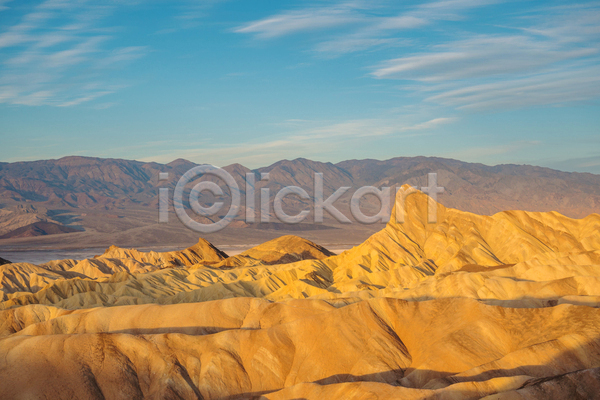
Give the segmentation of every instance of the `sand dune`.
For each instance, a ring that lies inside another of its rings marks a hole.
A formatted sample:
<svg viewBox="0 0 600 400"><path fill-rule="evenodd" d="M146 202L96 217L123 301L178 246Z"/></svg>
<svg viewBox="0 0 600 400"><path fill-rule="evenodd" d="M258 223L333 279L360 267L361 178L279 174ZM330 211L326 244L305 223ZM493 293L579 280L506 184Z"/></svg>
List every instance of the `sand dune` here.
<svg viewBox="0 0 600 400"><path fill-rule="evenodd" d="M42 265L8 264L0 266L0 398L222 399L226 398L305 399L352 398L452 399L593 398L600 390L600 216L595 214L576 221L556 213L504 212L486 217L437 206L438 223L427 224L427 197L419 192L408 196L403 223L394 214L388 226L361 245L336 256L323 247L301 238L286 235L229 258L205 240L186 250L162 253L110 248L101 256L84 261L60 260Z"/></svg>

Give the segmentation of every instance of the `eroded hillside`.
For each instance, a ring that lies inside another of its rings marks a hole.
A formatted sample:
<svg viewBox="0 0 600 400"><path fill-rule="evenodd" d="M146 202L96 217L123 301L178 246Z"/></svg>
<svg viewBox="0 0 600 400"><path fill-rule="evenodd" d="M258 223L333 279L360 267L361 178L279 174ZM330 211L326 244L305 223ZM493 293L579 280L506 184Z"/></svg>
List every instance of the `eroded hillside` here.
<svg viewBox="0 0 600 400"><path fill-rule="evenodd" d="M100 256L84 261L60 260L42 265L8 263L0 266L0 398L162 398L209 399L262 397L266 399L379 398L433 399L593 398L600 390L600 216L596 214L575 221L556 213L513 211L483 216L447 208L437 203L437 223L427 224L427 197L419 192L407 197L402 219L394 214L389 224L362 244L336 256L323 247L299 237L285 236L230 258L205 240L183 251L148 253L113 247Z"/></svg>

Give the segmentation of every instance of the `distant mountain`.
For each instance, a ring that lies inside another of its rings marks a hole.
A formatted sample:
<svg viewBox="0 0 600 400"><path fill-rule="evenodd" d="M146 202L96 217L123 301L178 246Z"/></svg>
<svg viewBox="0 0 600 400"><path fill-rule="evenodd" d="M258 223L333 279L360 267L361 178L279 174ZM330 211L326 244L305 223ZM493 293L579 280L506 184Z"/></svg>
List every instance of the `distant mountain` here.
<svg viewBox="0 0 600 400"><path fill-rule="evenodd" d="M489 166L482 164L461 162L456 160L430 157L401 157L383 161L373 160L351 160L341 162L335 165L351 173L356 185L397 186L404 183L421 186L425 186L427 173L435 171L438 175L438 183L445 188L445 192L437 199L445 206L481 214L488 215L507 210L544 211L556 211L573 218L582 218L592 213L600 213L600 176L588 173L568 173L547 168L525 165L505 165Z"/></svg>
<svg viewBox="0 0 600 400"><path fill-rule="evenodd" d="M400 157L387 160L347 160L336 164L313 161L307 159L283 160L266 167L251 170L238 163L223 167L236 179L242 198L242 208L238 216L244 218L245 174L255 173L255 193L266 187L270 189L271 199L283 187L291 185L302 187L313 197L315 172L322 173L324 178L324 193L326 197L343 185L353 188L336 202L337 208L348 216L350 195L358 188L365 185L397 187L403 184L427 186L427 173L434 172L438 173L438 183L446 191L437 199L446 206L479 214L490 215L503 210L556 211L572 218L581 218L589 214L600 212L600 175L585 173L571 173L527 165L503 165L491 166L433 157ZM90 232L106 232L135 230L136 235L156 220L159 187L174 188L182 174L198 164L182 159L166 164L126 160L83 157L66 157L61 159L29 162L0 163L0 235L14 238L14 230L39 222L48 222ZM287 196L284 202L284 210L291 215L310 207L310 200L303 200L295 196ZM379 210L379 200L366 196L361 203L367 213ZM208 204L214 200L210 195L203 194L200 199ZM168 172L168 180L158 181L160 172ZM337 224L326 212L326 224ZM202 179L222 183L216 177L203 177ZM261 173L269 173L269 180L261 180ZM250 227L240 221L237 227ZM38 230L28 229L29 234L34 235ZM275 225L264 224L263 230ZM188 192L195 181L186 186ZM312 213L303 225L311 221Z"/></svg>
<svg viewBox="0 0 600 400"><path fill-rule="evenodd" d="M308 160L303 158L293 160L283 160L275 163L267 167L259 168L256 172L265 173L269 173L269 181L274 188L292 185L302 187L311 193L314 186L314 173L322 173L324 180L324 189L328 190L333 192L342 186L351 186L355 185L356 181L348 171L334 164Z"/></svg>
<svg viewBox="0 0 600 400"><path fill-rule="evenodd" d="M170 172L175 175L180 176L196 164L183 160L178 160L166 165L118 159L107 159L83 157L66 157L58 160L51 160L11 163L0 166L0 198L2 202L10 200L42 203L52 206L63 206L76 208L117 207L133 202L138 203L150 200L155 196L159 172Z"/></svg>

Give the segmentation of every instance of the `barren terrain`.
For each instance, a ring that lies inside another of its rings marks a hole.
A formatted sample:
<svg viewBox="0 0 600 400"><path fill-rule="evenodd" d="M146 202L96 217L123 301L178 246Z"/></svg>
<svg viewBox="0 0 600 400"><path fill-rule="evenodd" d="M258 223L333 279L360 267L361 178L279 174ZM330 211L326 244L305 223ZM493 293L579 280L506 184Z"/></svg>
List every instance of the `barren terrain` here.
<svg viewBox="0 0 600 400"><path fill-rule="evenodd" d="M0 265L0 398L189 399L262 398L266 399L381 398L426 399L502 399L595 398L600 391L600 214L574 220L555 212L509 211L486 217L437 205L438 223L427 224L427 196L419 193L408 196L403 224L394 216L388 225L361 244L336 256L324 247L297 236L282 236L231 257L203 239L183 251L145 252L113 246L95 258L83 260L59 260L39 265L20 263Z"/></svg>

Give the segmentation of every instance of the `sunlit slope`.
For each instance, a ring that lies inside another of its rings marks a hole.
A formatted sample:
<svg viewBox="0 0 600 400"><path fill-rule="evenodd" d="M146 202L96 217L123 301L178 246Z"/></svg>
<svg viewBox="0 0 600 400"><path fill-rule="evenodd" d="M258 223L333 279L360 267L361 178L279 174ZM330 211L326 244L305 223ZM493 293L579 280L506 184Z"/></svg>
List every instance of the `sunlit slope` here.
<svg viewBox="0 0 600 400"><path fill-rule="evenodd" d="M548 378L600 367L600 309L569 305L541 309L527 308L514 309L491 306L469 299L451 299L414 302L382 298L354 303L301 300L273 303L258 299L243 298L191 304L132 306L85 310L66 313L42 312L37 305L0 312L0 325L5 336L0 339L0 380L11 385L0 384L0 398L38 397L43 394L55 399L69 392L73 398L193 398L216 399L237 395L247 398L264 393L267 398L351 398L352 394L373 392L383 396L406 398L453 398L477 398L503 391L517 390L541 377ZM18 321L28 313L42 313L46 319L20 326ZM353 385L347 382L371 382ZM598 388L598 380L590 380Z"/></svg>
<svg viewBox="0 0 600 400"><path fill-rule="evenodd" d="M36 291L7 293L4 300L0 305L0 309L29 304L45 304L70 309L118 305L150 303L167 304L204 301L233 297L267 297L279 290L288 287L292 290L275 297L282 298L296 297L303 298L318 294L329 293L326 289L330 281L331 271L320 262L309 261L268 267L262 266L246 267L227 271L202 267L194 268L164 269L142 274L117 273L108 277L95 279L83 278L53 280L41 289L35 287Z"/></svg>
<svg viewBox="0 0 600 400"><path fill-rule="evenodd" d="M406 280L398 278L399 274L397 270L366 273L356 278L333 282L333 273L323 262L307 261L274 267L256 266L225 271L202 268L186 269L170 269L141 274L118 273L108 278L98 279L57 279L46 285L33 283L37 275L33 275L30 292L6 293L2 308L8 308L28 304L45 304L70 309L118 305L151 303L166 304L205 301L224 298L249 296L276 300L308 298L331 299L347 297L365 299L382 296L400 298L408 300L421 300L452 297L467 297L481 300L491 304L499 304L515 307L543 306L564 303L595 305L600 298L600 273L599 252L589 252L588 257L594 259L594 263L568 264L570 256L558 258L565 261L564 265L545 264L532 266L527 262L495 269L469 266L462 270L450 273L438 274L414 281L406 286Z"/></svg>
<svg viewBox="0 0 600 400"><path fill-rule="evenodd" d="M334 255L334 253L319 245L308 240L292 235L285 235L254 247L241 253L238 255L227 258L219 263L214 265L214 267L224 269L258 265L264 265L285 264L298 261L315 259L320 260Z"/></svg>
<svg viewBox="0 0 600 400"><path fill-rule="evenodd" d="M0 266L0 284L2 299L5 300L8 294L22 292L35 292L40 290L52 282L58 280L62 280L75 277L79 277L88 278L74 271L56 270L50 270L41 266L37 266L29 263L9 263Z"/></svg>
<svg viewBox="0 0 600 400"><path fill-rule="evenodd" d="M166 253L149 253L112 248L100 257L75 263L70 259L41 266L10 264L2 266L3 298L0 309L29 304L46 304L69 309L147 303L170 304L249 296L276 300L308 298L328 299L348 297L367 298L383 296L414 300L454 297L468 297L494 304L517 306L542 306L562 303L593 304L599 295L598 268L600 264L600 216L593 214L581 220L573 220L556 213L503 212L492 216L481 216L446 208L437 203L437 223L427 223L428 197L419 191L406 197L403 222L397 220L395 211L389 224L362 244L335 257L324 248L302 238L287 236L262 244L239 255L217 261L225 255L205 240L188 250Z"/></svg>
<svg viewBox="0 0 600 400"><path fill-rule="evenodd" d="M265 297L287 285L306 288L303 294L299 293L296 297L301 298L320 293L325 293L331 277L331 271L319 261L332 255L328 250L307 240L293 236L284 236L251 249L237 256L228 258L220 263L209 262L203 258L197 264L187 267L178 266L166 267L165 260L171 260L172 255L189 254L193 247L182 252L158 253L148 253L112 248L100 257L76 262L72 260L57 261L40 266L16 264L10 264L0 267L11 273L11 279L3 279L3 301L0 305L0 309L27 304L46 304L71 309L100 306L151 303L164 304L203 301L223 298L248 296ZM275 262L285 262L304 258L308 260L295 263L269 265ZM150 264L151 258L158 264ZM17 280L12 275L19 275Z"/></svg>
<svg viewBox="0 0 600 400"><path fill-rule="evenodd" d="M188 266L206 263L206 264L218 262L228 257L227 254L218 249L209 242L203 239L199 239L198 243L184 250L167 252L143 252L133 249L123 249L116 246L112 246L103 254L96 258L123 259L131 259L143 263L167 267Z"/></svg>
<svg viewBox="0 0 600 400"><path fill-rule="evenodd" d="M500 212L492 216L482 216L444 207L440 203L435 204L437 223L428 223L428 197L421 192L415 192L404 197L400 191L391 218L386 228L370 237L367 241L331 260L336 270L336 281L344 276L349 278L366 269L371 272L410 267L406 279L455 270L467 264L493 266L518 263L546 253L576 253L600 249L600 215L593 214L581 220L571 219L554 212L540 213L517 211ZM408 193L408 188L404 186L404 192Z"/></svg>

